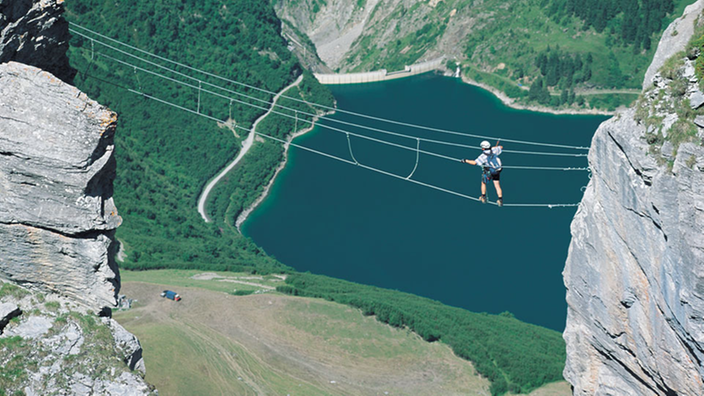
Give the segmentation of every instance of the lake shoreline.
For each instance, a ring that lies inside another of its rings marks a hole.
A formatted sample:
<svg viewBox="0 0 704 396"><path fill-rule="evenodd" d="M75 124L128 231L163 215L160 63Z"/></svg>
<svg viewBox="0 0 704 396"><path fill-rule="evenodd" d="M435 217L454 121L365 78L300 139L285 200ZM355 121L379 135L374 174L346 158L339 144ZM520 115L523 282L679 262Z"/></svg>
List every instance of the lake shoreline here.
<svg viewBox="0 0 704 396"><path fill-rule="evenodd" d="M283 155L272 167L271 172L283 164L285 171L278 174L265 199L247 219L240 231L269 254L297 270L411 293L475 312L501 313L508 310L521 320L560 331L564 329L566 308L561 273L570 236L569 226L574 210L496 208L466 201L446 191L477 192L479 185L475 172L456 162L422 156L415 177L420 182L444 188L446 192L371 173L352 165L333 163L325 156L302 153L296 149L296 143L345 159L349 148L345 136L317 130L293 142L285 162ZM489 130L505 138L527 139L586 147L604 116L559 116L511 109L485 91L435 74L388 82L362 85L331 86L338 105L337 115L327 117L346 121L351 119L342 111L400 120L409 125L437 125L449 131ZM514 204L532 204L546 202L578 202L582 196L580 188L588 182L587 174L535 169L506 173L505 196ZM415 155L379 144L361 144L354 153L362 162L392 173L410 173ZM503 243L512 246L511 252L494 259L492 265L468 258L467 252L485 250L486 240L466 236L467 224L479 224L481 234L500 235ZM542 157L516 157L516 165L537 166L583 166L587 158L546 158ZM442 149L444 154L460 156L463 148ZM538 235L534 231L534 223L547 225ZM410 136L425 137L430 134L418 129ZM264 179L258 197L269 180ZM374 128L380 124L363 122ZM496 196L493 187L488 195Z"/></svg>
<svg viewBox="0 0 704 396"><path fill-rule="evenodd" d="M294 132L288 136L284 145L284 153L283 158L277 167L274 174L265 187L262 193L253 203L239 214L235 223L235 227L241 235L242 234L241 225L247 220L249 216L265 199L268 195L278 175L285 167L288 161L288 155L290 144L295 139L313 130L317 121L322 117L334 113L334 111L329 111L314 117L310 126L306 128Z"/></svg>
<svg viewBox="0 0 704 396"><path fill-rule="evenodd" d="M561 115L596 115L613 116L617 111L608 111L593 109L556 109L549 107L534 105L527 105L516 103L515 99L509 97L503 92L489 85L476 81L465 76L461 76L462 81L467 84L481 88L491 93L499 99L505 105L511 108L519 110L526 110L534 112Z"/></svg>
<svg viewBox="0 0 704 396"><path fill-rule="evenodd" d="M501 91L486 84L478 82L462 75L461 79L463 83L481 88L491 93L499 99L502 103L508 107L519 110L525 110L533 112L561 115L599 115L611 116L616 113L593 109L586 110L568 109L556 109L534 105L526 105L518 104L511 98ZM290 135L284 145L284 158L277 167L274 174L264 189L261 195L248 207L239 214L235 223L235 227L241 235L242 233L241 227L251 214L267 197L278 175L285 167L288 161L288 152L291 142L298 137L302 136L314 129L316 123L320 118L334 113L336 111L330 111L314 117L310 127L295 132ZM449 75L443 74L444 77L453 77ZM403 78L414 76L404 76Z"/></svg>
<svg viewBox="0 0 704 396"><path fill-rule="evenodd" d="M206 185L202 191L198 200L197 210L207 224L210 221L207 216L205 208L208 196L219 181L223 178L242 160L254 143L256 132L256 128L259 122L266 118L273 110L279 97L285 92L294 87L299 85L303 79L303 75L301 75L292 83L283 89L274 96L270 107L267 112L255 120L247 137L242 142L242 148L233 161L222 170L209 182Z"/></svg>

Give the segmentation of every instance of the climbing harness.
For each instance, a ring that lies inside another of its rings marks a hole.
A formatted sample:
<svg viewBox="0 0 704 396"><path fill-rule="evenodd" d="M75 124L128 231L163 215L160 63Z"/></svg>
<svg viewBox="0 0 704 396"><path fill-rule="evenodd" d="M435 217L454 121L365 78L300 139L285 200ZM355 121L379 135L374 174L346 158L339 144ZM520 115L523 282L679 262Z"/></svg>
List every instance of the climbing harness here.
<svg viewBox="0 0 704 396"><path fill-rule="evenodd" d="M492 179L490 168L486 167L483 168L482 178L482 182L485 184L489 184L489 180L490 182Z"/></svg>

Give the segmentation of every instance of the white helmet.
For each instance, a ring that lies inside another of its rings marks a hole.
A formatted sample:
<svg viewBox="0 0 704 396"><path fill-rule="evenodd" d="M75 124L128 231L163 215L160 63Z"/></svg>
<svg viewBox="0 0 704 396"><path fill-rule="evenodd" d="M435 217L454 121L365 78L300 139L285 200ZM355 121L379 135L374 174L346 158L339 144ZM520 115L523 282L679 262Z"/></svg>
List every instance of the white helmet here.
<svg viewBox="0 0 704 396"><path fill-rule="evenodd" d="M481 142L480 147L485 150L489 149L491 148L491 144L487 141L486 140Z"/></svg>

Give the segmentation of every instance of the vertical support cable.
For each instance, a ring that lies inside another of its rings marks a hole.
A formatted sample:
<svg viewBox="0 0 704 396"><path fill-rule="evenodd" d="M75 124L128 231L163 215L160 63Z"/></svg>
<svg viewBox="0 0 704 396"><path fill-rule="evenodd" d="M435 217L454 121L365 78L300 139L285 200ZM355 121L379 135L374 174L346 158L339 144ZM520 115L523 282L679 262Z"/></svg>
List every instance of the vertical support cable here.
<svg viewBox="0 0 704 396"><path fill-rule="evenodd" d="M232 117L232 109L233 99L230 99L229 108L229 118L231 121Z"/></svg>
<svg viewBox="0 0 704 396"><path fill-rule="evenodd" d="M198 94L197 112L197 114L200 114L200 109L201 91L201 81L199 81Z"/></svg>
<svg viewBox="0 0 704 396"><path fill-rule="evenodd" d="M294 131L294 133L298 130L297 126L298 118L298 112L296 109L295 114L295 125L293 133Z"/></svg>
<svg viewBox="0 0 704 396"><path fill-rule="evenodd" d="M138 76L137 71L137 67L134 67L134 72L137 83L139 93L140 92L142 91L141 82Z"/></svg>
<svg viewBox="0 0 704 396"><path fill-rule="evenodd" d="M416 170L419 162L419 150L420 140L419 138L415 138L417 139L416 158L416 162L414 167L412 171L406 178L406 180L409 180L412 176Z"/></svg>
<svg viewBox="0 0 704 396"><path fill-rule="evenodd" d="M94 59L94 41L95 40L91 39L91 61L95 60Z"/></svg>
<svg viewBox="0 0 704 396"><path fill-rule="evenodd" d="M356 159L352 151L350 138L349 133L346 133L348 144L348 146L351 157L356 165L359 165L359 163Z"/></svg>

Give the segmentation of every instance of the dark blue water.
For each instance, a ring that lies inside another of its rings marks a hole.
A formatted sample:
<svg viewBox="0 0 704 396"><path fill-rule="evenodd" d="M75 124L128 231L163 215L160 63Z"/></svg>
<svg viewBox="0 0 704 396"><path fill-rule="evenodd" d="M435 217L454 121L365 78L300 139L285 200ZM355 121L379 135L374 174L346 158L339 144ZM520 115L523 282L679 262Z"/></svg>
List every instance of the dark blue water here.
<svg viewBox="0 0 704 396"><path fill-rule="evenodd" d="M300 270L417 294L473 311L495 313L509 311L522 320L562 331L566 316L565 292L561 276L570 239L569 225L577 208L497 208L330 159L292 147L286 168L280 173L269 196L244 225L243 232L281 262ZM390 82L332 87L340 109L416 124L457 131L513 139L587 146L603 116L557 116L509 109L488 92L452 79L429 75ZM505 169L501 177L505 203L578 203L588 179L587 172L523 170ZM479 196L480 168L421 154L413 179L474 196ZM407 177L416 163L416 153L351 137L353 152L358 162ZM297 139L296 143L345 158L350 158L346 135L318 127L312 132ZM481 140L397 126L338 113L330 117L410 135L477 146ZM586 158L536 156L506 153L501 156L504 165L586 167ZM422 142L420 148L458 158L476 158L481 151ZM328 120L323 123L416 148L416 140L384 136L371 131L334 124ZM579 151L503 143L505 150L575 152ZM489 186L489 198L493 201L496 196L493 186Z"/></svg>

